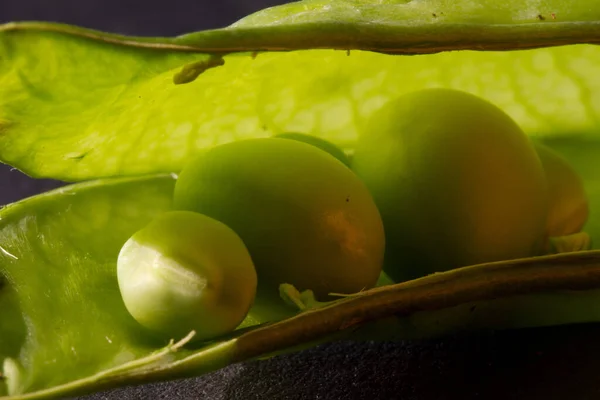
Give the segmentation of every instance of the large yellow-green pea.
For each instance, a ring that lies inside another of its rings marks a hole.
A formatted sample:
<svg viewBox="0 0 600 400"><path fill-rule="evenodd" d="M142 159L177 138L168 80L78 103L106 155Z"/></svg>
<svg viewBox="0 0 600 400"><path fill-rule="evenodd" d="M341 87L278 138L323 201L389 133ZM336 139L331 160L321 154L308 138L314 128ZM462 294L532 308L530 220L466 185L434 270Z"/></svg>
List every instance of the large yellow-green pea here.
<svg viewBox="0 0 600 400"><path fill-rule="evenodd" d="M547 187L544 172L531 142L513 120L493 104L465 92L446 89L430 89L407 94L389 102L372 116L359 138L353 160L353 169L364 181L373 195L382 215L386 232L386 253L385 270L396 281L411 279L435 272L473 264L532 256L541 251L547 210Z"/></svg>
<svg viewBox="0 0 600 400"><path fill-rule="evenodd" d="M546 236L551 237L564 236L580 232L587 221L589 213L589 202L582 179L565 158L550 148L540 143L535 143L535 147L543 166L548 183L548 193L549 205L546 226Z"/></svg>
<svg viewBox="0 0 600 400"><path fill-rule="evenodd" d="M117 274L120 291L127 310L141 325L167 338L182 338L192 331L196 332L193 340L206 340L225 334L235 329L242 321L252 305L256 291L257 278L253 263L246 247L237 234L223 223L201 214L185 211L174 211L163 214L133 235L122 248L118 257Z"/></svg>
<svg viewBox="0 0 600 400"><path fill-rule="evenodd" d="M384 233L381 219L372 197L362 181L348 168L330 155L311 145L299 141L277 138L236 141L209 149L188 163L180 174L175 187L174 204L177 209L201 212L225 223L237 232L247 246L257 269L259 284L258 292L277 295L280 283L292 284L300 291L311 289L320 299L331 293L352 293L374 286L382 269L384 246Z"/></svg>

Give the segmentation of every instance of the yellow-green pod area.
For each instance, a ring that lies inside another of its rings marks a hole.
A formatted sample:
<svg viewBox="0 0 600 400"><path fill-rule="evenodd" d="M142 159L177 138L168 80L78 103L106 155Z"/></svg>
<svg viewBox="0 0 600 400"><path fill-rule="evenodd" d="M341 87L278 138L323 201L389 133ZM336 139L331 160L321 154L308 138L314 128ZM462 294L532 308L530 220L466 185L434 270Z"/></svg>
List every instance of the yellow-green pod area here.
<svg viewBox="0 0 600 400"><path fill-rule="evenodd" d="M547 236L552 237L570 235L581 231L587 221L589 213L589 203L582 179L565 158L548 147L539 143L535 143L535 147L543 166L548 182L548 194L549 204L546 231Z"/></svg>
<svg viewBox="0 0 600 400"><path fill-rule="evenodd" d="M386 231L386 270L395 280L403 280L466 265L531 256L537 253L544 230L547 206L547 188L543 169L532 144L513 120L494 105L470 94L448 89L429 89L408 94L390 102L374 115L360 136L353 161L355 171L369 187L382 214Z"/></svg>
<svg viewBox="0 0 600 400"><path fill-rule="evenodd" d="M269 138L244 140L221 145L204 152L186 166L180 174L175 188L174 203L177 209L201 212L225 223L237 232L247 245L256 267L260 286L275 295L280 283L290 283L300 290L312 289L318 296L323 297L330 293L353 293L374 285L381 271L384 251L384 234L381 218L373 199L363 182L346 166L320 149L302 142L286 139Z"/></svg>
<svg viewBox="0 0 600 400"><path fill-rule="evenodd" d="M206 216L191 212L176 211L163 214L133 235L125 244L119 254L117 268L118 285L126 308L139 323L149 329L169 338L183 337L192 331L196 332L194 339L205 340L231 332L241 323L253 303L257 284L256 273L250 256L244 244L237 234L224 224Z"/></svg>

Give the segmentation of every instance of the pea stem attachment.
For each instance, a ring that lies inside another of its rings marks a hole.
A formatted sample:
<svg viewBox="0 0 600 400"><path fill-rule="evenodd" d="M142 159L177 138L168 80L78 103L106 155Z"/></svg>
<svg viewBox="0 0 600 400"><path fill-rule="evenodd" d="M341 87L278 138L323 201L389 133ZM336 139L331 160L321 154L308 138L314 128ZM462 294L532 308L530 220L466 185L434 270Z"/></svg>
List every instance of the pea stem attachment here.
<svg viewBox="0 0 600 400"><path fill-rule="evenodd" d="M573 252L589 250L592 244L590 236L585 232L580 232L578 233L556 237L552 237L548 239L547 248L548 253L551 254Z"/></svg>
<svg viewBox="0 0 600 400"><path fill-rule="evenodd" d="M184 65L180 71L174 75L173 80L174 84L178 85L185 84L193 82L196 78L209 69L225 65L225 61L221 55L211 55L207 58L190 64Z"/></svg>

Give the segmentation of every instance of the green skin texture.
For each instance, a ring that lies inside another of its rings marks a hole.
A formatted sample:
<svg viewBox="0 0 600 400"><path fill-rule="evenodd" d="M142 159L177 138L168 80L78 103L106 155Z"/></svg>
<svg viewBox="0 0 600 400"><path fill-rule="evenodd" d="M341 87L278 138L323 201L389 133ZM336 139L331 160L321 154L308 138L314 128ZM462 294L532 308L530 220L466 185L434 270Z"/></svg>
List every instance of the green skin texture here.
<svg viewBox="0 0 600 400"><path fill-rule="evenodd" d="M284 133L273 136L276 138L281 138L301 141L314 146L328 153L337 159L341 162L349 168L351 164L349 157L339 148L332 143L324 139L320 138L316 136L299 133Z"/></svg>
<svg viewBox="0 0 600 400"><path fill-rule="evenodd" d="M547 211L547 184L541 164L530 141L512 119L492 104L467 93L445 89L429 89L405 95L389 103L375 114L359 139L354 155L353 169L364 181L373 195L383 218L386 231L386 272L398 282L458 267L488 262L529 257L539 254Z"/></svg>
<svg viewBox="0 0 600 400"><path fill-rule="evenodd" d="M159 333L167 339L184 337L193 330L195 334L193 340L208 340L233 331L246 316L253 302L256 291L257 277L252 260L244 244L237 234L224 224L206 216L192 212L176 211L163 214L133 235L125 244L118 255L117 274L120 291L127 309L138 322L147 328Z"/></svg>
<svg viewBox="0 0 600 400"><path fill-rule="evenodd" d="M374 286L381 272L384 248L384 235L382 221L371 196L362 182L345 165L314 146L294 140L271 138L240 141L219 146L202 153L185 167L179 176L174 193L174 205L176 209L200 212L223 222L239 234L250 251L259 277L259 291L276 296L279 284L290 283L300 290L312 290L322 299L330 293L351 294Z"/></svg>

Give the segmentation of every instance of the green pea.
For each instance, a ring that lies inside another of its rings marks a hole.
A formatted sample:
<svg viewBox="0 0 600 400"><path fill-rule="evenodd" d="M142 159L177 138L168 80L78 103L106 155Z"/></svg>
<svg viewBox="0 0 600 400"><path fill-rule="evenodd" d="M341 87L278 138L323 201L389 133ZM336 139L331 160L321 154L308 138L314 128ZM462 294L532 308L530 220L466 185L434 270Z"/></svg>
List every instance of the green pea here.
<svg viewBox="0 0 600 400"><path fill-rule="evenodd" d="M535 147L544 169L548 183L548 192L549 206L546 227L546 234L550 237L565 236L580 232L587 221L589 214L589 203L582 179L565 158L550 148L535 142Z"/></svg>
<svg viewBox="0 0 600 400"><path fill-rule="evenodd" d="M390 102L372 116L359 138L352 167L369 187L381 212L386 231L386 255L385 270L396 282L467 265L532 256L540 253L547 210L547 187L544 172L531 142L515 122L499 108L482 99L467 93L448 89L430 89L407 94Z"/></svg>
<svg viewBox="0 0 600 400"><path fill-rule="evenodd" d="M196 340L205 340L227 333L235 329L247 314L255 296L257 277L251 258L244 244L237 234L224 224L201 214L184 211L173 211L161 215L131 237L121 249L118 259L117 274L120 291L127 310L140 324L169 338L181 338L194 329Z"/></svg>
<svg viewBox="0 0 600 400"><path fill-rule="evenodd" d="M353 293L374 286L382 269L384 246L384 236L381 218L373 199L364 184L349 168L316 147L296 140L269 138L244 140L221 145L204 152L187 164L179 176L174 193L174 208L204 213L223 222L236 231L247 245L256 267L259 280L259 292L277 294L280 283L290 283L300 291L310 289L321 299L331 293Z"/></svg>
<svg viewBox="0 0 600 400"><path fill-rule="evenodd" d="M328 153L337 159L341 162L348 167L352 166L348 155L338 147L332 143L324 139L311 135L300 133L281 133L273 137L277 138L281 138L301 141L312 145Z"/></svg>

